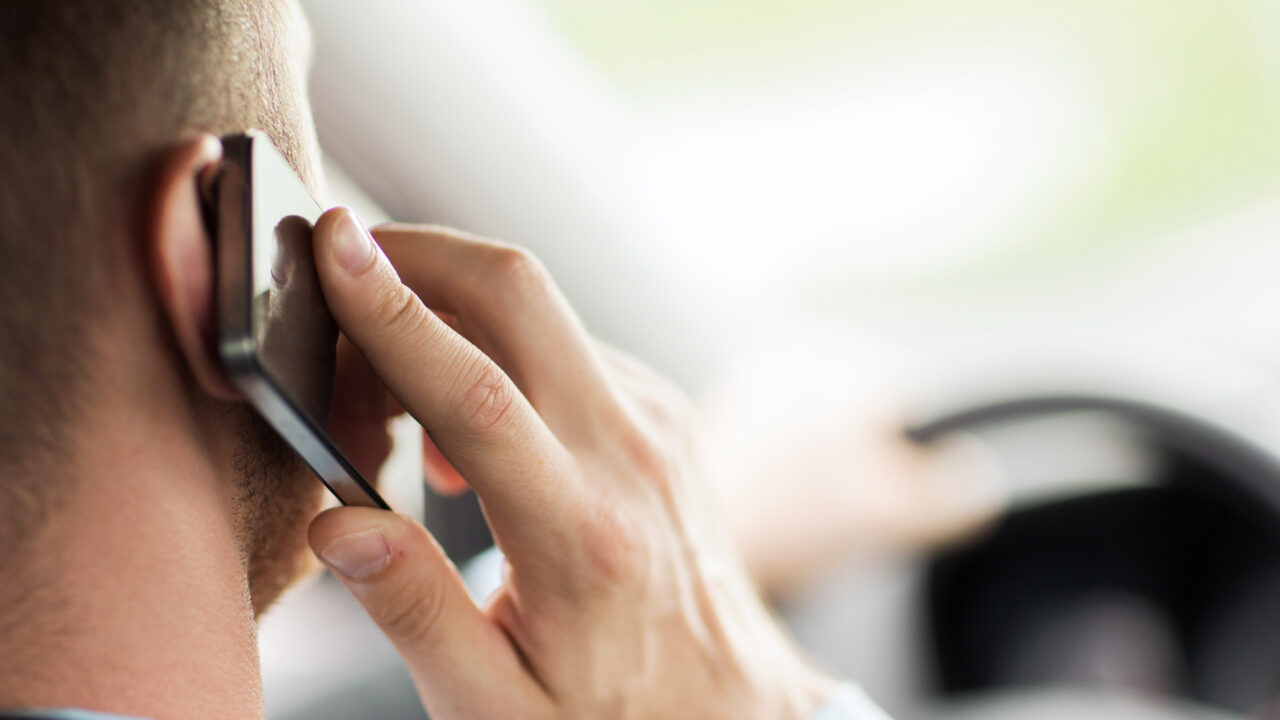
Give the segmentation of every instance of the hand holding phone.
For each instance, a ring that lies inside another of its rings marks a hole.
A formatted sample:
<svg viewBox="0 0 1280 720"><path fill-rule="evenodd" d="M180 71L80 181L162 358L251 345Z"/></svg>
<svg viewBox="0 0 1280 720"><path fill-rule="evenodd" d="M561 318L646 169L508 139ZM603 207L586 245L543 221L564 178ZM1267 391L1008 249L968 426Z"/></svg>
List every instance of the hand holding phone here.
<svg viewBox="0 0 1280 720"><path fill-rule="evenodd" d="M508 564L503 586L480 607L470 596L449 560L423 527L400 515L363 508L336 508L321 514L311 525L308 541L399 649L433 718L670 717L804 718L835 690L836 683L808 666L760 602L741 564L716 530L701 488L688 407L678 390L641 364L591 338L539 263L526 252L508 245L423 226L382 226L372 238L346 209L326 212L315 229L315 257L326 298L340 326L407 411L417 419L477 494ZM446 324L433 310L457 319Z"/></svg>

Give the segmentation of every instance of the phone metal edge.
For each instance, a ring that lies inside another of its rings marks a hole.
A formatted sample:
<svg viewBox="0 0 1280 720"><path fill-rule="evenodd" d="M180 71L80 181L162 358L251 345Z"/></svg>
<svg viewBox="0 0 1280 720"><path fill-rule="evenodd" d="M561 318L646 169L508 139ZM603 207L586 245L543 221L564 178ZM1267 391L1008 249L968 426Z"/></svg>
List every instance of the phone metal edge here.
<svg viewBox="0 0 1280 720"><path fill-rule="evenodd" d="M321 481L342 504L390 509L386 502L341 453L326 432L311 422L296 408L259 360L257 343L253 333L251 312L253 288L244 271L252 260L253 206L251 200L251 185L254 142L271 142L257 132L223 137L224 159L216 190L219 208L231 208L232 213L217 212L216 239L218 331L217 348L219 359L230 380L262 417L283 437ZM221 220L228 216L241 218L244 225L239 228L226 228ZM315 207L316 217L321 211L318 202Z"/></svg>

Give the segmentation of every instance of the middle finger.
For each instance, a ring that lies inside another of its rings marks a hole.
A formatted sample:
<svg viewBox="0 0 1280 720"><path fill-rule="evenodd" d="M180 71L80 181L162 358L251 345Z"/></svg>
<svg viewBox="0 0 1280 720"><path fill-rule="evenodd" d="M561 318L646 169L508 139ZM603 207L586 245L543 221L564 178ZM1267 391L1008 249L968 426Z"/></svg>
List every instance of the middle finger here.
<svg viewBox="0 0 1280 720"><path fill-rule="evenodd" d="M609 416L617 411L604 366L588 333L542 265L529 252L513 246L431 226L384 225L372 231L404 282L432 308L455 316L455 329L497 363L515 383L556 436L569 447L594 444L596 428L609 426Z"/></svg>

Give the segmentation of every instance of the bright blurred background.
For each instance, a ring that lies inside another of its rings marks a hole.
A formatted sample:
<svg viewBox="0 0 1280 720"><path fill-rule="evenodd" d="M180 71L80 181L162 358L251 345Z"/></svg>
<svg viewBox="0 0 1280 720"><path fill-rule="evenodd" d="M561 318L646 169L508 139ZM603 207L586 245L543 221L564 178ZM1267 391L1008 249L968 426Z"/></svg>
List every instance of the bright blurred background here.
<svg viewBox="0 0 1280 720"><path fill-rule="evenodd" d="M1274 363L1277 335L1266 330L1274 303L1275 214L1280 185L1280 7L1268 0L1195 3L1148 0L1040 2L1005 0L928 1L653 1L636 3L548 0L546 6L571 40L621 97L643 141L641 165L658 214L673 230L653 239L690 280L731 296L733 308L778 307L782 316L819 313L894 334L980 328L1025 329L1052 323L1126 323L1187 334Z"/></svg>
<svg viewBox="0 0 1280 720"><path fill-rule="evenodd" d="M703 400L710 420L748 417L780 427L834 399L879 406L891 375L908 414L955 402L1064 388L1129 392L1184 403L1280 449L1280 426L1268 401L1280 358L1273 308L1280 307L1280 7L1274 0L1171 1L1167 0L472 0L302 0L316 40L313 101L335 201L355 205L367 218L441 222L529 246L544 260L592 331L653 364ZM783 610L802 643L828 666L862 682L895 713L913 717L929 695L912 598L922 593L920 547L870 559L856 552L786 599ZM334 615L359 623L358 610L339 595L293 600L300 621L263 627L269 715L314 717L317 678L387 682L390 654L362 628L315 634ZM1095 417L993 436L1016 500L1153 480L1152 454ZM330 655L367 657L359 674ZM412 470L393 483L420 485ZM769 428L733 431L768 438Z"/></svg>
<svg viewBox="0 0 1280 720"><path fill-rule="evenodd" d="M449 222L527 244L541 255L598 332L651 359L695 389L716 364L782 321L818 317L933 346L950 335L967 342L993 332L1005 340L1063 327L1167 333L1276 365L1280 349L1263 327L1277 292L1268 272L1280 253L1272 239L1280 203L1280 55L1274 35L1280 9L1270 0L1229 0L1221 3L1097 2L767 0L610 3L593 0L489 1L462 5L385 0L353 6L321 1L306 2L319 40L314 92L321 137L330 155L397 218Z"/></svg>

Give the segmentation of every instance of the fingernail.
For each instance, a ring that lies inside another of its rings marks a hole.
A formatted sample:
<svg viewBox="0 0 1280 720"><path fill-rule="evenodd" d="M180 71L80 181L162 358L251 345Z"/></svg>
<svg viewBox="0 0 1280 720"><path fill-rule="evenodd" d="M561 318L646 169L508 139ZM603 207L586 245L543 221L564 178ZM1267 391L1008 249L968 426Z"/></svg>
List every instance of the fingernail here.
<svg viewBox="0 0 1280 720"><path fill-rule="evenodd" d="M372 238L351 212L347 211L342 213L335 227L332 251L334 258L338 264L350 273L357 274L368 266L375 252Z"/></svg>
<svg viewBox="0 0 1280 720"><path fill-rule="evenodd" d="M319 552L320 559L338 573L351 579L359 580L368 578L382 571L390 562L390 549L381 531L376 528L343 536L334 540Z"/></svg>

